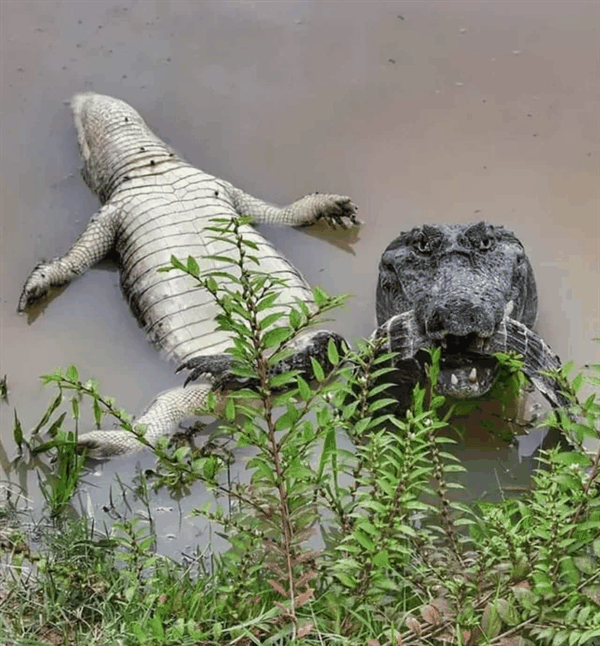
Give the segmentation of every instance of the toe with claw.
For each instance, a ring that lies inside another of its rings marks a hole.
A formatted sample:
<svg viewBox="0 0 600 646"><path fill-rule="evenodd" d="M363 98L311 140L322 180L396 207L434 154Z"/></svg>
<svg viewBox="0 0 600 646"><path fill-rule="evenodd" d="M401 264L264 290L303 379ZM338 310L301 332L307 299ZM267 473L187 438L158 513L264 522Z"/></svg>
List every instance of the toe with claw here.
<svg viewBox="0 0 600 646"><path fill-rule="evenodd" d="M333 195L322 196L328 200L323 206L317 218L325 221L331 226L335 228L339 226L345 229L355 226L359 226L363 223L356 216L357 207L352 202L349 197Z"/></svg>
<svg viewBox="0 0 600 646"><path fill-rule="evenodd" d="M23 288L19 301L17 311L20 313L24 312L47 295L49 286L47 271L47 264L41 263L34 269L28 278Z"/></svg>
<svg viewBox="0 0 600 646"><path fill-rule="evenodd" d="M213 380L227 372L231 369L232 361L230 355L224 354L218 354L214 355L198 356L192 358L177 368L176 372L189 369L190 373L186 378L184 385L202 378Z"/></svg>

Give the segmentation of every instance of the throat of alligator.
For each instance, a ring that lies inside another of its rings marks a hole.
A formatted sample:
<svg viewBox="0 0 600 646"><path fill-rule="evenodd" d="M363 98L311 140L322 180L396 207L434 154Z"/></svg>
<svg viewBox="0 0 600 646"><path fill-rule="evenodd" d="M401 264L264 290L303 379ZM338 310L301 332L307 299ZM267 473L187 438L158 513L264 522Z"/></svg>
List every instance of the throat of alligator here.
<svg viewBox="0 0 600 646"><path fill-rule="evenodd" d="M437 343L442 346L442 354L440 364L440 371L437 381L437 390L439 394L457 399L468 399L482 397L492 388L498 373L498 363L489 353L488 340L475 334L464 336L447 335Z"/></svg>

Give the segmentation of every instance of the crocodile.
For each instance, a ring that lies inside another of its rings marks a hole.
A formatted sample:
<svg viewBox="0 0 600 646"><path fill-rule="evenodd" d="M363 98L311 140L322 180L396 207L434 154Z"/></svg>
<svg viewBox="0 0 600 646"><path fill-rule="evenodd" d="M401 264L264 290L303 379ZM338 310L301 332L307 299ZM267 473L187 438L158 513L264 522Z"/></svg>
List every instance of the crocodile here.
<svg viewBox="0 0 600 646"><path fill-rule="evenodd" d="M252 225L264 223L303 227L321 220L334 227L358 225L355 206L347 196L314 193L280 209L190 165L152 131L137 111L122 100L90 92L75 95L70 102L83 164L82 177L103 204L71 248L62 256L36 266L25 282L17 310L23 313L48 300L56 292L114 250L118 256L121 288L136 319L152 343L165 357L181 366L196 360L194 375L200 382L162 392L156 397L136 423L146 425L145 439L151 443L161 436L173 433L181 422L203 406L219 372L224 351L231 345L230 333L216 328L217 306L208 292L199 288L192 277L181 272L161 273L156 270L170 264L171 256L196 258L202 271L217 269L235 272L235 267L224 267L211 257L228 255L233 243L218 238L210 229L216 218L251 218L250 225L243 219L239 232L252 244L262 272L286 281L286 286L274 308L285 312L299 300L314 308L313 291L295 267ZM79 445L96 458L110 457L143 448L134 435L124 430L95 430L79 436ZM297 344L291 364L305 365L309 356L325 352L330 337L339 342L337 335L322 331L311 333ZM202 359L202 374L198 374L198 359Z"/></svg>
<svg viewBox="0 0 600 646"><path fill-rule="evenodd" d="M492 355L498 352L516 351L523 357L523 372L553 407L565 406L569 403L556 382L544 374L547 370L557 370L561 364L559 358L532 328L536 322L538 299L533 269L522 244L513 233L501 226L478 222L467 224L422 225L402 233L389 244L381 257L376 295L376 312L378 327L373 336L388 351L396 352L393 394L401 409L409 406L413 384L424 379L428 348L442 347L441 362L436 388L439 394L458 399L480 398L490 390L495 381L499 365Z"/></svg>

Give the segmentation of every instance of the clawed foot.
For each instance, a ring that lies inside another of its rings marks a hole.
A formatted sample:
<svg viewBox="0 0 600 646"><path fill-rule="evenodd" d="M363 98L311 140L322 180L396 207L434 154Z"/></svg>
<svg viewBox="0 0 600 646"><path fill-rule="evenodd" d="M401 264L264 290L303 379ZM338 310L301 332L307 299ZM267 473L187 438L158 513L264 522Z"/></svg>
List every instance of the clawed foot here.
<svg viewBox="0 0 600 646"><path fill-rule="evenodd" d="M339 226L343 229L348 229L353 226L360 226L362 223L356 216L357 207L349 197L345 197L341 195L322 195L324 202L320 207L316 220L323 220L331 227L336 228Z"/></svg>
<svg viewBox="0 0 600 646"><path fill-rule="evenodd" d="M50 284L47 273L48 267L47 263L41 263L34 268L24 285L19 301L17 311L20 313L24 312L32 306L48 295Z"/></svg>
<svg viewBox="0 0 600 646"><path fill-rule="evenodd" d="M214 355L210 355L194 357L177 368L177 373L183 370L191 370L185 381L184 386L191 381L195 381L202 378L207 378L212 381L228 372L231 368L232 362L230 355L224 354L218 354Z"/></svg>
<svg viewBox="0 0 600 646"><path fill-rule="evenodd" d="M312 193L297 201L290 207L296 211L295 226L309 226L323 220L331 227L335 229L339 226L345 229L363 224L356 216L356 207L350 198L342 195L329 195L325 193Z"/></svg>

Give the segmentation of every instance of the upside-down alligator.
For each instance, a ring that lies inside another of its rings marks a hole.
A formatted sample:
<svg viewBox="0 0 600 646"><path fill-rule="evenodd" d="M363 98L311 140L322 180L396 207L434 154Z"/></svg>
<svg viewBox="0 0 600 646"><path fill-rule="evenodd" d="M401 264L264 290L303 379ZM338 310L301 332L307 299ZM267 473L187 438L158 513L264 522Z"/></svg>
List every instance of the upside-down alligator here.
<svg viewBox="0 0 600 646"><path fill-rule="evenodd" d="M216 178L190 165L153 133L136 110L121 100L93 93L83 93L73 97L71 103L83 164L83 176L90 189L98 195L103 205L65 256L35 266L24 286L17 309L22 312L45 297L52 288L67 284L115 249L119 258L121 286L135 316L153 344L169 359L181 365L203 356L204 369L200 383L167 391L158 395L137 423L146 425L146 439L152 442L160 436L172 433L180 422L204 404L212 386L210 376L219 372L224 351L231 342L230 336L217 328L215 319L218 309L208 292L198 288L194 278L180 272L158 273L158 269L170 264L171 256L197 258L201 271L217 269L235 272L235 267L226 268L209 257L227 255L232 249L231 241L217 239L211 228L215 218L249 217L256 223L305 226L322 219L332 225L357 223L356 208L348 197L325 194L310 194L282 209L251 196L226 181ZM300 299L310 307L313 302L312 290L297 270L250 224L239 227L243 237L257 246L253 254L259 258L262 273L286 280L286 288L275 305L275 309L286 310ZM143 447L130 432L98 430L80 436L79 442L96 457L113 456ZM301 345L301 357L327 347L328 333L312 333Z"/></svg>
<svg viewBox="0 0 600 646"><path fill-rule="evenodd" d="M170 262L171 255L196 258L202 271L215 268L210 257L227 255L232 243L216 239L209 229L214 218L251 217L255 223L277 223L300 227L322 219L333 224L357 223L354 204L346 196L311 194L284 208L275 207L189 165L151 131L139 114L123 101L92 93L77 94L71 101L83 164L83 178L104 204L66 255L36 267L25 283L18 308L23 312L46 295L51 287L63 285L84 272L113 249L118 252L122 288L137 319L155 346L169 358L189 369L198 383L160 393L136 423L146 425L146 439L151 442L174 431L180 422L204 404L209 391L230 366L230 357L223 351L232 343L229 335L215 326L216 304L187 274L156 271ZM491 354L514 349L524 356L524 373L554 406L566 404L554 382L539 372L560 366L558 358L532 329L537 314L537 294L532 268L518 239L502 227L481 223L466 225L426 225L401 234L386 248L380 264L376 306L378 327L372 338L384 340L384 350L397 352L395 394L401 407L407 406L414 383L423 377L424 349L439 344L445 349L437 390L452 397L478 397L492 386L497 365ZM299 299L312 306L312 290L294 267L251 225L242 225L243 237L256 244L262 272L286 279L286 285L276 307L287 309ZM96 457L109 457L142 448L135 436L128 432L98 430L81 435L78 441ZM286 365L310 368L309 356L326 357L329 339L342 341L336 334L322 331L305 336Z"/></svg>

